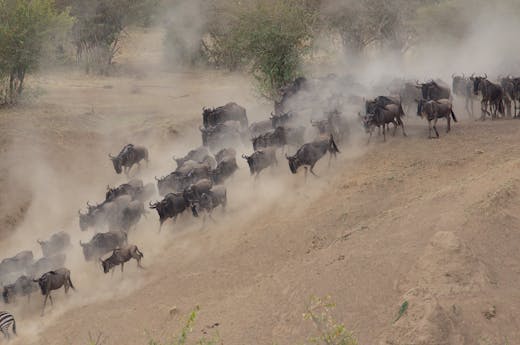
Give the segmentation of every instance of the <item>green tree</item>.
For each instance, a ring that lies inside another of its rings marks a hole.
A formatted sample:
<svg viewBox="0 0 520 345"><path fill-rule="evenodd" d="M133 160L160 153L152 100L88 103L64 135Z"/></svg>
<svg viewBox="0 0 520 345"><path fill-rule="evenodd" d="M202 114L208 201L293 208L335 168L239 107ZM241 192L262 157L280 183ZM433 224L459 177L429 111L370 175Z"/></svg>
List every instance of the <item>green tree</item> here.
<svg viewBox="0 0 520 345"><path fill-rule="evenodd" d="M0 103L13 103L23 90L25 77L27 73L37 68L44 46L57 30L67 30L73 22L67 11L59 13L54 6L54 0L0 0L0 94L1 98Z"/></svg>
<svg viewBox="0 0 520 345"><path fill-rule="evenodd" d="M263 97L272 100L278 98L278 90L292 81L301 74L302 61L311 50L315 30L318 24L318 13L308 0L263 1L240 2L234 3L234 8L229 10L229 21L212 30L212 46L210 55L220 64L232 69L240 67L248 67L257 82L258 90Z"/></svg>

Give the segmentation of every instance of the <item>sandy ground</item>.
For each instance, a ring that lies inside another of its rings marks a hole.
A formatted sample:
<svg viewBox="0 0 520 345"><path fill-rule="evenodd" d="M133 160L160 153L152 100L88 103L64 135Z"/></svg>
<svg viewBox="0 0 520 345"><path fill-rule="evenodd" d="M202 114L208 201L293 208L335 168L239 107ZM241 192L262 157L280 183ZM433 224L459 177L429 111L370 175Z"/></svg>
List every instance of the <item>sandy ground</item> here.
<svg viewBox="0 0 520 345"><path fill-rule="evenodd" d="M121 183L125 178L114 173L106 154L116 152L128 141L143 143L150 148L152 164L136 174L147 182L176 168L170 157L200 143L198 129L202 105L219 105L231 99L247 107L250 119L266 117L271 107L258 102L244 77L219 73L163 73L137 77L95 78L80 74L56 75L43 74L30 82L45 93L26 105L0 111L2 189L0 214L4 228L0 251L4 257L26 248L40 255L35 240L62 228L73 236L74 247L66 257L77 289L66 297L61 290L55 293L55 304L40 318L41 296L35 294L30 302L22 301L8 308L17 315L19 337L12 344L87 345L89 335L104 334L104 344L147 344L151 338L166 342L175 334L188 312L198 305L201 309L193 337L198 338L215 322L224 344L300 344L315 331L310 323L301 319L305 304L312 295L330 295L337 305L333 314L358 336L360 344L520 344L520 253L517 248L520 241L520 146L520 122L513 120L472 122L463 115L447 136L441 123L441 140L428 140L426 124L409 116L405 120L409 136L390 137L385 144L378 137L368 146L363 138L341 146L342 153L329 169L325 158L315 169L320 176L303 181L303 174L291 175L283 157L279 166L254 182L244 165L228 184L229 208L215 213L216 222L203 225L186 214L176 224L166 223L162 233L157 234L158 218L151 212L130 235L130 242L137 244L145 254L143 272L130 263L124 274L104 275L97 264L84 262L77 241L88 239L93 234L79 232L76 212L87 200L101 201L107 184ZM407 312L394 323L403 301L409 302Z"/></svg>

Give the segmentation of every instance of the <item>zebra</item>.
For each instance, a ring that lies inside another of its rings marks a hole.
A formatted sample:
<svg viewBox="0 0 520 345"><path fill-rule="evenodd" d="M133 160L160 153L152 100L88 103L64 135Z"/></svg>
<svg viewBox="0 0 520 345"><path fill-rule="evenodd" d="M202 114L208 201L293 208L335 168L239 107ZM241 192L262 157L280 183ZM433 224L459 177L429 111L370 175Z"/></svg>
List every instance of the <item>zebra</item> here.
<svg viewBox="0 0 520 345"><path fill-rule="evenodd" d="M14 318L13 315L5 311L0 311L0 330L4 335L6 339L10 339L9 332L9 327L12 326L12 330L15 335L17 334L16 331L16 323Z"/></svg>

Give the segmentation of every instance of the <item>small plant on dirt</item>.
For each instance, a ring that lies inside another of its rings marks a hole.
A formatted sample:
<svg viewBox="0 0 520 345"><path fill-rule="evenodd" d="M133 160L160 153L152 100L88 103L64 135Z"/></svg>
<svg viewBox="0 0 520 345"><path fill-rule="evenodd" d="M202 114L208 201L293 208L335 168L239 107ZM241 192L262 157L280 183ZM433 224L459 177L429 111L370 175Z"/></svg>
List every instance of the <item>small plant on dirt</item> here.
<svg viewBox="0 0 520 345"><path fill-rule="evenodd" d="M394 323L398 321L404 314L407 311L408 307L408 301L404 301L401 306L398 312L398 315L394 321Z"/></svg>
<svg viewBox="0 0 520 345"><path fill-rule="evenodd" d="M332 315L332 312L335 306L330 297L322 298L312 297L306 308L304 315L305 319L312 321L318 332L318 335L309 339L309 344L322 345L358 345L357 340L351 332L347 331L345 326L334 319Z"/></svg>
<svg viewBox="0 0 520 345"><path fill-rule="evenodd" d="M198 313L200 309L198 305L195 309L190 312L187 318L185 323L181 329L178 335L171 340L166 343L163 343L154 339L149 340L148 345L183 345L187 344L188 339L189 335L193 332L193 328L195 324ZM222 342L217 331L211 338L202 337L196 340L194 344L203 345L222 345Z"/></svg>
<svg viewBox="0 0 520 345"><path fill-rule="evenodd" d="M107 340L107 337L103 336L103 332L99 332L97 336L93 336L91 332L89 331L88 335L89 339L88 341L88 345L104 345L106 340Z"/></svg>

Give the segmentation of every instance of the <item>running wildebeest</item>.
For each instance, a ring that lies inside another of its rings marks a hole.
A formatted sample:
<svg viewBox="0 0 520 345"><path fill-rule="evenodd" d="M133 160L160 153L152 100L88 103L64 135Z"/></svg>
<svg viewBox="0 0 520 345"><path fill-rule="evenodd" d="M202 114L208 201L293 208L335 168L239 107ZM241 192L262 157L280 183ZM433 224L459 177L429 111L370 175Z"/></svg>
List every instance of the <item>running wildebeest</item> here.
<svg viewBox="0 0 520 345"><path fill-rule="evenodd" d="M84 256L86 261L94 260L112 251L116 248L127 244L127 233L120 231L116 232L97 233L93 236L91 240L87 243L79 242L82 248Z"/></svg>
<svg viewBox="0 0 520 345"><path fill-rule="evenodd" d="M189 202L200 199L201 195L204 193L208 192L213 186L213 182L209 179L202 179L186 188L183 192L183 197Z"/></svg>
<svg viewBox="0 0 520 345"><path fill-rule="evenodd" d="M462 74L462 76L458 76L453 74L452 77L452 89L454 94L461 97L465 98L465 108L468 114L473 118L474 114L473 105L475 96L473 92L473 82Z"/></svg>
<svg viewBox="0 0 520 345"><path fill-rule="evenodd" d="M293 174L296 174L299 167L303 166L305 170L305 176L306 178L308 167L313 175L318 176L314 173L313 169L318 160L322 158L328 151L330 155L329 164L332 156L336 157L336 154L340 152L334 140L332 134L329 138L308 143L301 146L293 156L286 156L290 169Z"/></svg>
<svg viewBox="0 0 520 345"><path fill-rule="evenodd" d="M141 263L141 259L145 256L139 250L136 245L128 245L123 247L114 249L111 256L104 260L100 259L103 269L105 274L114 269L117 265L121 265L121 272L123 273L124 268L124 264L133 258L137 261L137 266L142 269Z"/></svg>
<svg viewBox="0 0 520 345"><path fill-rule="evenodd" d="M3 259L0 263L0 277L12 273L18 272L22 272L28 269L33 262L34 258L32 251L23 251L18 253L12 257Z"/></svg>
<svg viewBox="0 0 520 345"><path fill-rule="evenodd" d="M224 183L226 179L230 178L235 172L238 168L235 156L227 156L222 158L214 170L210 171L210 178L214 184L219 184Z"/></svg>
<svg viewBox="0 0 520 345"><path fill-rule="evenodd" d="M50 256L61 253L71 246L70 235L62 231L50 235L52 236L46 241L37 240L38 244L40 244L42 250L43 256L47 257Z"/></svg>
<svg viewBox="0 0 520 345"><path fill-rule="evenodd" d="M8 341L10 338L9 329L11 326L14 335L17 335L16 330L16 322L13 316L13 315L8 312L4 311L0 311L0 330L4 335L4 336Z"/></svg>
<svg viewBox="0 0 520 345"><path fill-rule="evenodd" d="M141 179L133 179L114 188L107 186L107 191L105 195L105 202L109 202L113 201L119 197L125 195L131 196L132 200L139 200L143 201L150 197L155 191L154 185L151 183L144 185Z"/></svg>
<svg viewBox="0 0 520 345"><path fill-rule="evenodd" d="M276 114L272 113L270 117L271 123L271 129L275 129L278 127L284 127L294 121L295 117L293 112L284 112L286 113Z"/></svg>
<svg viewBox="0 0 520 345"><path fill-rule="evenodd" d="M450 115L456 123L457 121L456 117L453 111L452 103L446 99L426 101L422 99L418 100L418 104L417 115L422 117L426 117L428 121L429 127L429 138L431 138L432 126L437 138L439 138L439 134L436 128L436 123L439 118L446 118L447 122L447 134L451 128L451 122ZM433 120L433 126L431 125Z"/></svg>
<svg viewBox="0 0 520 345"><path fill-rule="evenodd" d="M147 164L149 161L148 150L144 147L139 146L135 146L132 144L127 144L120 152L117 156L113 156L109 153L109 157L113 164L115 170L117 174L120 174L123 170L126 175L130 171L133 165L136 164L140 165L141 160L145 160Z"/></svg>
<svg viewBox="0 0 520 345"><path fill-rule="evenodd" d="M218 165L220 163L227 158L236 158L236 150L233 148L223 148L214 155Z"/></svg>
<svg viewBox="0 0 520 345"><path fill-rule="evenodd" d="M209 152L207 148L203 146L202 146L192 150L191 150L183 157L179 158L173 157L177 164L177 168L183 166L185 162L190 161L194 161L198 163L202 163L205 157L209 155Z"/></svg>
<svg viewBox="0 0 520 345"><path fill-rule="evenodd" d="M416 85L412 82L404 82L400 89L398 93L400 100L402 104L406 109L406 113L409 113L410 109L417 99L422 98L422 91L416 87Z"/></svg>
<svg viewBox="0 0 520 345"><path fill-rule="evenodd" d="M366 101L366 116L360 116L366 131L369 135L368 142L370 142L374 127L382 127L384 141L386 141L386 126L391 123L394 124L394 128L393 135L395 135L398 126L402 127L403 136L406 136L404 124L401 118L405 114L400 103L396 104L392 98L380 96L375 99L370 101Z"/></svg>
<svg viewBox="0 0 520 345"><path fill-rule="evenodd" d="M286 146L287 142L285 134L285 129L282 127L278 127L274 130L259 136L252 139L253 148L256 152L259 149L273 146L274 147L281 147Z"/></svg>
<svg viewBox="0 0 520 345"><path fill-rule="evenodd" d="M274 102L274 113L277 115L282 114L291 110L288 103L291 98L300 92L309 89L309 84L308 80L304 77L298 77L290 84L284 87L280 88L279 93L280 96L278 100Z"/></svg>
<svg viewBox="0 0 520 345"><path fill-rule="evenodd" d="M224 210L227 204L227 191L225 187L221 185L213 187L209 192L202 194L200 199L192 204L192 213L196 218L202 210L204 213L204 223L206 214L212 219L213 219L211 215L215 208L221 205Z"/></svg>
<svg viewBox="0 0 520 345"><path fill-rule="evenodd" d="M186 200L182 194L168 193L162 200L149 205L151 209L156 209L160 219L160 223L159 232L160 232L163 224L168 218L172 218L174 222L179 215L190 207L190 202Z"/></svg>
<svg viewBox="0 0 520 345"><path fill-rule="evenodd" d="M209 165L202 163L196 163L192 161L184 162L184 165L175 171L163 177L159 178L156 177L158 190L160 195L163 196L169 193L179 193L192 184L202 179L207 179L211 177L211 170Z"/></svg>
<svg viewBox="0 0 520 345"><path fill-rule="evenodd" d="M16 296L27 296L30 302L30 295L39 288L37 286L32 279L22 274L14 283L4 286L2 294L3 299L6 304L13 302Z"/></svg>
<svg viewBox="0 0 520 345"><path fill-rule="evenodd" d="M227 146L232 146L240 144L244 142L244 139L248 137L247 128L244 131L238 121L226 121L226 122L209 127L199 127L202 137L202 141L203 145L209 147L213 152Z"/></svg>
<svg viewBox="0 0 520 345"><path fill-rule="evenodd" d="M511 115L511 101L513 104L513 117L517 117L517 104L518 96L515 91L515 80L510 76L503 78L499 78L500 84L503 90L504 94L504 101L508 117L512 116Z"/></svg>
<svg viewBox="0 0 520 345"><path fill-rule="evenodd" d="M416 87L421 89L423 99L428 100L450 99L451 95L450 88L446 85L441 85L441 81L436 81L432 80L426 83L419 83L418 81Z"/></svg>
<svg viewBox="0 0 520 345"><path fill-rule="evenodd" d="M238 121L242 129L248 129L248 121L246 111L243 107L233 102L231 102L213 109L209 108L203 108L203 124L205 128L213 127L226 122L227 121Z"/></svg>
<svg viewBox="0 0 520 345"><path fill-rule="evenodd" d="M482 77L478 76L476 77L472 75L470 79L473 83L473 91L475 95L482 94L481 107L482 114L481 119L484 120L486 115L490 115L494 119L496 118L497 110L501 115L505 115L504 104L504 92L501 86L490 82L487 78L487 73ZM488 105L492 112L488 111Z"/></svg>
<svg viewBox="0 0 520 345"><path fill-rule="evenodd" d="M251 137L256 137L260 135L264 134L272 130L272 121L270 120L265 120L261 121L252 123L249 127L249 133Z"/></svg>
<svg viewBox="0 0 520 345"><path fill-rule="evenodd" d="M61 253L57 254L51 256L43 257L38 260L32 265L27 269L27 273L33 277L39 276L45 272L50 271L63 266L65 262L66 258L65 254Z"/></svg>
<svg viewBox="0 0 520 345"><path fill-rule="evenodd" d="M41 292L45 297L43 306L41 316L43 316L48 297L51 302L51 306L53 303L52 296L50 295L52 290L56 290L64 286L65 292L67 295L69 288L75 289L71 280L70 275L70 270L66 268L58 268L60 269L50 271L44 274L38 279L33 281L38 283L40 287Z"/></svg>
<svg viewBox="0 0 520 345"><path fill-rule="evenodd" d="M274 165L278 165L278 162L276 158L276 149L272 147L268 147L270 148L261 149L248 156L244 154L242 156L247 162L250 169L250 174L255 175L255 179L259 177L260 172L266 168Z"/></svg>

